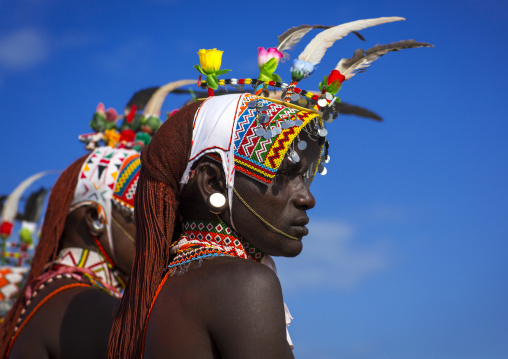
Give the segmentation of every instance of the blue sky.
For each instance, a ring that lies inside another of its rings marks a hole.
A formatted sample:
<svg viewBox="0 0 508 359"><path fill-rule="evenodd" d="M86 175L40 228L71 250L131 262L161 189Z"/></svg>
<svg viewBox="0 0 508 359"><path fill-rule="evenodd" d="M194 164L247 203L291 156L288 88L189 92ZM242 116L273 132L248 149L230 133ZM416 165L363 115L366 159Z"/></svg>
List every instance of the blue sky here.
<svg viewBox="0 0 508 359"><path fill-rule="evenodd" d="M317 84L342 57L350 57L355 49L411 38L435 44L435 48L409 50L388 55L343 85L340 95L343 101L369 108L384 117L383 124L343 115L329 127L332 159L326 176L317 178L312 188L318 204L311 212L310 235L304 239L304 251L298 258L277 260L286 301L295 319L290 328L297 358L398 359L508 358L508 260L508 194L506 88L508 73L505 67L508 7L500 1L410 1L404 0L243 3L236 1L217 2L165 0L139 2L125 1L0 0L0 89L2 125L0 193L8 193L29 174L48 169L62 169L85 152L76 135L89 132L88 124L98 102L121 110L132 94L139 89L199 75L191 66L198 63L197 49L216 47L224 51L222 67L232 69L231 77L257 77L257 46L277 46L277 36L290 27L305 24L333 25L358 19L385 16L404 16L408 21L383 25L362 31L366 44L350 35L330 48L314 76L301 82L301 87L315 91ZM163 108L168 111L178 107L185 99L172 94ZM281 64L276 72L288 80L290 63ZM32 187L52 184L56 176L49 176ZM310 36L291 53L296 58Z"/></svg>

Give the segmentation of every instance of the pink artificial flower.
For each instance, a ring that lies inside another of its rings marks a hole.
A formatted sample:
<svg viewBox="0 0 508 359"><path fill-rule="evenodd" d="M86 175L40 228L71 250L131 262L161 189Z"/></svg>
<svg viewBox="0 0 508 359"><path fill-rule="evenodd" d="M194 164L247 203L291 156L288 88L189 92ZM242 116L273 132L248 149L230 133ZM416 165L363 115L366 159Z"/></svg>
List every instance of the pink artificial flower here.
<svg viewBox="0 0 508 359"><path fill-rule="evenodd" d="M276 58L277 63L284 56L281 52L276 49L278 48L269 48L265 50L265 48L263 47L258 47L258 65L260 68L272 58Z"/></svg>
<svg viewBox="0 0 508 359"><path fill-rule="evenodd" d="M101 102L100 102L97 107L96 110L97 113L105 114L105 107L103 103Z"/></svg>
<svg viewBox="0 0 508 359"><path fill-rule="evenodd" d="M117 112L116 110L112 108L108 108L105 113L106 117L106 121L110 122L114 122L116 120L117 116Z"/></svg>

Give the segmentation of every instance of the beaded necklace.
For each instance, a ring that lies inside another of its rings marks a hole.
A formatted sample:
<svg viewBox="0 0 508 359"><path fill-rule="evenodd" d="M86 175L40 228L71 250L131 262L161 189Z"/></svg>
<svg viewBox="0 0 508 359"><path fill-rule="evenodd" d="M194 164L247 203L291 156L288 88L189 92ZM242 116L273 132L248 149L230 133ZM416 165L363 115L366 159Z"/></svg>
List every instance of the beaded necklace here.
<svg viewBox="0 0 508 359"><path fill-rule="evenodd" d="M92 286L102 290L112 296L119 298L125 286L124 281L121 277L112 267L109 261L102 255L94 251L87 249L75 247L61 249L56 259L48 264L46 272L40 276L30 285L26 289L26 298L25 307L21 312L17 322L14 332L17 333L23 321L23 327L39 308L55 295L64 290L79 286L83 287ZM25 320L26 309L34 299L46 286L58 279L76 279L79 283L66 285L57 289L51 293L42 301L37 306ZM11 346L14 341L14 337L11 342ZM100 246L98 250L103 250Z"/></svg>
<svg viewBox="0 0 508 359"><path fill-rule="evenodd" d="M27 288L27 298L33 298L48 284L56 279L65 278L74 278L80 282L88 284L105 291L110 295L117 297L121 297L121 293L125 286L125 282L119 273L115 271L107 259L101 254L91 250L76 247L62 249L55 260L47 265L48 268L32 285Z"/></svg>
<svg viewBox="0 0 508 359"><path fill-rule="evenodd" d="M225 223L219 220L187 220L182 223L182 233L177 241L172 244L170 253L173 257L167 268L171 271L171 275L175 274L179 275L185 273L191 262L199 261L199 266L204 260L220 256L228 256L254 260L260 262L263 258L263 253L253 246L239 235Z"/></svg>

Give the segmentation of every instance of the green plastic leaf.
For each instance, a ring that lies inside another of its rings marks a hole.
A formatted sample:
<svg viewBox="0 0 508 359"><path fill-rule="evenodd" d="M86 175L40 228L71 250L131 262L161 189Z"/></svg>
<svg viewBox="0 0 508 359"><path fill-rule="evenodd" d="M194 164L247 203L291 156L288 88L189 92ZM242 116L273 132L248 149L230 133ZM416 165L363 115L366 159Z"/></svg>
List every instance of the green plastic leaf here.
<svg viewBox="0 0 508 359"><path fill-rule="evenodd" d="M207 76L205 75L207 75L203 69L202 69L200 65L194 65L194 68L203 75Z"/></svg>
<svg viewBox="0 0 508 359"><path fill-rule="evenodd" d="M206 81L209 87L215 90L218 88L218 80L216 75L215 74L211 74L206 76Z"/></svg>
<svg viewBox="0 0 508 359"><path fill-rule="evenodd" d="M99 132L103 132L106 128L106 119L104 115L100 113L95 113L89 125L94 131Z"/></svg>
<svg viewBox="0 0 508 359"><path fill-rule="evenodd" d="M272 74L273 80L273 81L282 83L282 80L280 76L274 73Z"/></svg>
<svg viewBox="0 0 508 359"><path fill-rule="evenodd" d="M268 73L263 69L262 69L259 76L257 80L262 82L267 81L272 81L273 76L272 75L274 74Z"/></svg>
<svg viewBox="0 0 508 359"><path fill-rule="evenodd" d="M271 59L261 66L261 71L265 71L271 74L272 73L275 71L278 65L278 60L275 58L271 58Z"/></svg>
<svg viewBox="0 0 508 359"><path fill-rule="evenodd" d="M111 122L107 121L105 125L107 131L108 130L113 129L117 129L117 124L115 122Z"/></svg>
<svg viewBox="0 0 508 359"><path fill-rule="evenodd" d="M215 72L216 75L221 75L226 74L232 70L229 69L222 69Z"/></svg>

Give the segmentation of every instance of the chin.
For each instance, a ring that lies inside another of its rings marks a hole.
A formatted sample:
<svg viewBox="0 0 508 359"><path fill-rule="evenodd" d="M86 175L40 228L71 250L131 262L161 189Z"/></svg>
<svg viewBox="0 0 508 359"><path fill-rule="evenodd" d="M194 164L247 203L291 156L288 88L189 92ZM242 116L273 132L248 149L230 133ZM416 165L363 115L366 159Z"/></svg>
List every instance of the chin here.
<svg viewBox="0 0 508 359"><path fill-rule="evenodd" d="M303 249L303 244L301 240L297 241L298 240L286 239L286 238L279 244L281 244L278 248L274 248L271 252L269 250L265 253L273 256L290 257L295 257L301 253Z"/></svg>

